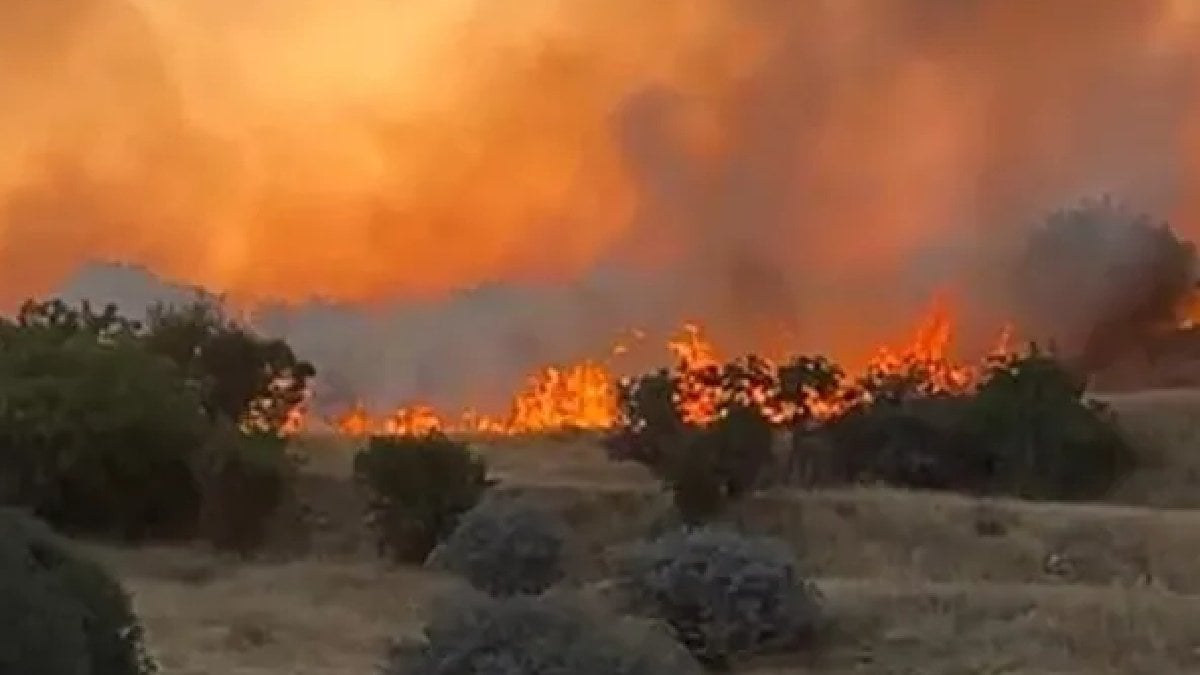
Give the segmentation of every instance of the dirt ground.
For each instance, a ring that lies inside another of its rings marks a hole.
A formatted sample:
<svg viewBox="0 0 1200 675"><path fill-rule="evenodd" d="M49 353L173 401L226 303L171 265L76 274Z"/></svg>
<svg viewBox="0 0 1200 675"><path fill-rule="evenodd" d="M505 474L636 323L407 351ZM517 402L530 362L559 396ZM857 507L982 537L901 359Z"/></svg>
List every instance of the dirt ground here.
<svg viewBox="0 0 1200 675"><path fill-rule="evenodd" d="M825 596L832 625L818 654L747 665L742 672L768 674L799 673L1200 673L1200 489L1200 392L1156 392L1110 398L1148 463L1107 504L1077 505L972 499L958 496L869 488L765 494L742 506L734 516L748 527L782 536L791 543ZM219 558L198 548L88 548L123 577L148 628L151 645L169 675L339 675L372 673L390 640L417 638L427 604L456 582L420 570L389 568L374 559L348 476L350 448L344 443L309 439L310 461L302 487L318 526L284 559L249 563ZM651 532L664 513L664 498L638 468L607 463L594 443L584 437L514 441L484 449L504 489L540 501L562 512L577 533L569 583L586 584L604 576L610 547Z"/></svg>

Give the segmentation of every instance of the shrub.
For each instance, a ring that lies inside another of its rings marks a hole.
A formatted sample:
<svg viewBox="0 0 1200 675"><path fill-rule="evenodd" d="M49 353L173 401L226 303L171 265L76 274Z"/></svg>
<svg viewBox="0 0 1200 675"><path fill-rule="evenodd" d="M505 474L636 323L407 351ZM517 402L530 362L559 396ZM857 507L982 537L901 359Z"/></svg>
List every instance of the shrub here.
<svg viewBox="0 0 1200 675"><path fill-rule="evenodd" d="M1106 407L1084 398L1084 383L1054 359L1035 350L1025 357L995 366L972 400L963 423L963 434L983 457L988 491L1030 498L1055 499L1088 499L1102 496L1135 467L1135 454Z"/></svg>
<svg viewBox="0 0 1200 675"><path fill-rule="evenodd" d="M621 561L619 585L632 611L666 621L679 641L702 662L713 667L726 667L733 658L797 646L817 628L820 615L819 595L815 587L801 577L791 551L781 540L746 536L727 530L708 527L670 532L653 541L635 545Z"/></svg>
<svg viewBox="0 0 1200 675"><path fill-rule="evenodd" d="M675 445L688 429L674 402L676 382L669 371L663 370L652 374L622 380L618 387L619 422L615 430L605 437L603 443L610 459L614 461L631 461L643 465L660 478L666 474L668 458L673 454Z"/></svg>
<svg viewBox="0 0 1200 675"><path fill-rule="evenodd" d="M835 448L827 457L836 467L824 467L837 479L861 482L882 482L890 485L926 489L957 490L975 492L983 489L988 479L986 465L977 450L963 434L962 425L971 403L970 397L940 394L925 397L913 396L880 400L856 407L830 422L824 432Z"/></svg>
<svg viewBox="0 0 1200 675"><path fill-rule="evenodd" d="M427 563L432 567L446 570L466 578L475 588L496 596L542 593L563 577L563 553L566 537L566 525L554 514L513 499L488 499L466 513L448 538L434 550Z"/></svg>
<svg viewBox="0 0 1200 675"><path fill-rule="evenodd" d="M595 615L563 599L540 596L518 596L499 599L484 599L455 596L440 606L425 630L426 643L409 658L396 651L384 671L385 675L587 675L685 675L701 671L696 663L665 635L653 630L622 630L622 621Z"/></svg>
<svg viewBox="0 0 1200 675"><path fill-rule="evenodd" d="M144 649L142 629L122 588L102 568L78 555L62 540L41 523L20 512L10 509L0 509L0 618L5 628L0 637L0 672L57 675L142 675L157 671Z"/></svg>
<svg viewBox="0 0 1200 675"><path fill-rule="evenodd" d="M312 364L300 359L285 341L261 337L227 316L218 299L201 296L190 304L179 306L158 305L150 308L143 336L147 350L171 359L191 379L199 384L204 408L214 420L221 418L237 423L248 423L261 432L280 433L290 423L293 413L305 403L308 389L308 380L316 374Z"/></svg>
<svg viewBox="0 0 1200 675"><path fill-rule="evenodd" d="M190 535L196 526L200 499L191 464L210 431L196 395L168 360L148 354L126 336L103 340L85 332L62 338L49 329L36 327L16 329L9 326L0 345L0 474L7 477L2 500L32 508L39 516L66 530L127 537Z"/></svg>
<svg viewBox="0 0 1200 675"><path fill-rule="evenodd" d="M271 433L242 431L223 424L210 440L197 471L201 485L202 503L200 534L218 548L248 554L263 545L269 523L292 484L295 465L287 450L287 440Z"/></svg>
<svg viewBox="0 0 1200 675"><path fill-rule="evenodd" d="M610 458L619 461L633 461L646 465L672 494L677 508L686 522L701 522L719 513L730 501L741 498L759 486L766 469L773 465L773 422L765 416L756 395L765 392L778 392L768 365L755 357L748 357L722 366L674 374L664 371L625 382L619 391L620 417L619 427L604 440ZM698 425L684 420L676 400L681 390L696 389L717 393L715 418ZM801 365L791 375L798 385L810 373Z"/></svg>
<svg viewBox="0 0 1200 675"><path fill-rule="evenodd" d="M420 563L424 561L432 549L454 529L461 514L475 506L488 486L485 463L464 444L452 440L436 431L424 436L373 436L354 459L354 475L369 497L369 519L378 532L380 552L399 561Z"/></svg>
<svg viewBox="0 0 1200 675"><path fill-rule="evenodd" d="M1029 354L994 364L975 393L958 395L914 394L880 399L856 408L830 423L824 431L835 445L836 476L857 481L879 481L898 486L1064 500L1100 497L1134 467L1135 456L1106 407L1084 398L1084 382L1055 359L1034 349Z"/></svg>

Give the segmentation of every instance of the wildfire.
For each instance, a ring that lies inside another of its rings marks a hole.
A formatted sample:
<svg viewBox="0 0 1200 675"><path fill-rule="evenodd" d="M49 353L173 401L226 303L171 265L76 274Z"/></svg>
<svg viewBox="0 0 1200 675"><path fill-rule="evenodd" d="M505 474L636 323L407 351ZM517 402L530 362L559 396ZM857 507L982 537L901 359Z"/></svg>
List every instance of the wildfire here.
<svg viewBox="0 0 1200 675"><path fill-rule="evenodd" d="M673 399L683 418L691 424L705 425L719 418L730 399L759 408L770 418L781 423L803 413L816 420L828 419L870 396L862 383L917 376L926 393L963 393L974 387L981 380L984 364L958 361L953 353L956 320L951 301L942 294L935 299L907 342L879 348L860 373L848 373L834 387L820 390L806 385L797 392L782 392L779 366L771 360L757 357L740 361L735 384L731 384L722 353L698 323L688 323L665 345L675 360L676 391ZM375 420L362 405L357 405L333 422L338 432L355 437L370 434L419 435L431 432L506 435L549 432L569 429L598 430L612 427L619 420L617 378L609 364L587 360L571 365L545 367L530 375L523 388L513 395L507 416L487 416L470 409L455 416L445 416L429 405L420 403L399 408L380 421ZM1014 327L1006 323L984 362L1012 354ZM611 350L614 355L624 354L629 348L621 341ZM640 341L645 335L635 330L632 334Z"/></svg>

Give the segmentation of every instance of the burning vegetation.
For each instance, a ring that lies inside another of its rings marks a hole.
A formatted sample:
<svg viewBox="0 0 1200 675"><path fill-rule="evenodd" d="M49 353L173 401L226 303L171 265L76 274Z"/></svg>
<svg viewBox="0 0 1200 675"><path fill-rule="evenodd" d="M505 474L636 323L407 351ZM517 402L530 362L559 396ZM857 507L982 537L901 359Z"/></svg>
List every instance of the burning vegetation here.
<svg viewBox="0 0 1200 675"><path fill-rule="evenodd" d="M988 358L1012 356L1012 327L1006 326L999 332L996 347L977 363L960 359L954 352L955 313L949 299L939 295L920 322L909 341L879 348L860 373L848 376L828 362L803 356L783 365L768 357L746 356L731 367L724 352L708 338L700 324L688 323L665 345L675 362L672 372L676 385L673 399L688 424L704 425L715 420L729 396L754 405L770 418L782 423L803 412L822 418L830 418L889 381L910 380L925 394L964 392L978 383ZM562 367L548 366L530 376L524 387L513 395L508 416L488 416L469 409L455 415L442 413L426 403L402 407L382 417L372 417L362 404L335 418L334 427L346 435L421 435L432 432L509 435L574 430L605 430L619 423L621 389L631 386L632 379L618 375L612 366L591 360ZM828 369L830 382L821 387L797 383L789 384L791 373L815 366ZM744 371L740 384L731 390L727 381L730 367Z"/></svg>

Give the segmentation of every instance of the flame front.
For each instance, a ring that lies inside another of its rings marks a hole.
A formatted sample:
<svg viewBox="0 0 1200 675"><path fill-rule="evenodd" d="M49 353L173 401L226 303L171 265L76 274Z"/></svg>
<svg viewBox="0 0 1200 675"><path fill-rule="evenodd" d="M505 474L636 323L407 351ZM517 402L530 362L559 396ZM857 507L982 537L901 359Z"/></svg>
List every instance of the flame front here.
<svg viewBox="0 0 1200 675"><path fill-rule="evenodd" d="M665 345L675 360L676 389L674 399L684 421L700 426L715 421L731 400L760 408L767 417L779 423L794 419L802 410L815 421L834 417L870 396L862 385L864 381L911 377L918 379L925 393L966 393L981 381L987 362L1012 355L1015 330L1011 323L1002 326L995 343L980 362L958 361L953 353L956 321L952 303L947 295L937 295L906 343L880 346L861 372L847 375L833 391L818 391L807 386L800 392L782 392L778 364L766 358L747 359L744 364L750 376L733 390L723 379L724 355L698 323L688 323ZM426 403L416 403L398 408L381 419L373 418L362 404L358 404L334 421L334 427L345 435L420 435L435 432L491 435L510 435L575 430L601 430L613 427L619 419L617 383L619 378L609 365L588 359L572 365L544 367L530 375L524 387L513 395L507 415L485 415L471 409L447 416ZM611 350L614 355L625 353L629 347L620 342ZM639 340L645 335L633 330Z"/></svg>

